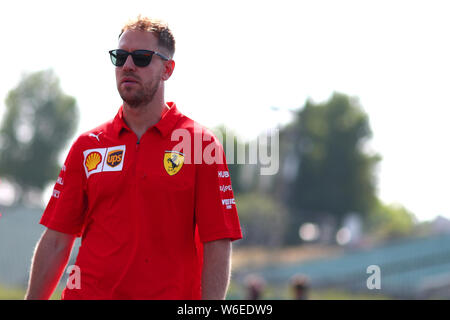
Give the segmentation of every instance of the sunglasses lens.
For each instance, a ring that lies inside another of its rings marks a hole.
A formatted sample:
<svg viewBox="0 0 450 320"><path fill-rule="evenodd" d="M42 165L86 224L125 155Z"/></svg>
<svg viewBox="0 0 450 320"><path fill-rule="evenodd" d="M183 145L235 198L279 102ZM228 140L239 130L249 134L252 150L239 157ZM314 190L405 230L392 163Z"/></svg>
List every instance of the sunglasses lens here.
<svg viewBox="0 0 450 320"><path fill-rule="evenodd" d="M150 64L152 57L152 52L148 51L135 51L132 55L134 64L137 66L142 67L144 67Z"/></svg>
<svg viewBox="0 0 450 320"><path fill-rule="evenodd" d="M110 54L111 62L116 66L120 67L124 65L129 55L131 54L133 59L134 64L139 67L144 67L149 65L152 59L153 53L152 51L144 50L137 50L132 53L119 49L109 51Z"/></svg>
<svg viewBox="0 0 450 320"><path fill-rule="evenodd" d="M110 53L111 62L116 66L122 66L125 64L128 54L126 51L120 50L112 50Z"/></svg>

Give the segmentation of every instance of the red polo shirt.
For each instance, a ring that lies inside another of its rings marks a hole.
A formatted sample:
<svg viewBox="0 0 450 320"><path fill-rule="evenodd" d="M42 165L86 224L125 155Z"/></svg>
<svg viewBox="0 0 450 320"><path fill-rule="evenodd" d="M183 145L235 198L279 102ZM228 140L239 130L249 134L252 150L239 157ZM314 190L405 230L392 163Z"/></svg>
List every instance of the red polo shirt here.
<svg viewBox="0 0 450 320"><path fill-rule="evenodd" d="M222 146L211 132L179 112L174 103L168 103L170 108L156 125L148 129L139 141L123 120L122 106L114 119L80 136L73 145L57 180L54 190L40 223L56 231L83 236L76 264L80 268L81 289L64 289L63 299L201 299L202 243L225 238L236 240L242 237L229 174Z"/></svg>

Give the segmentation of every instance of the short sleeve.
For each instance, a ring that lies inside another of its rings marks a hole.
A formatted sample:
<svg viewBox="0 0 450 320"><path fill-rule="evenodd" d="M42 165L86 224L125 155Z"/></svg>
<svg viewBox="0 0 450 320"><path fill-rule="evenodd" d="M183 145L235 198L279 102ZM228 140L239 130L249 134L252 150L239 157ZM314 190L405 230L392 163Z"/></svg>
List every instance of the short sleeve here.
<svg viewBox="0 0 450 320"><path fill-rule="evenodd" d="M69 234L73 234L79 237L82 233L87 202L85 187L86 182L84 170L82 164L83 161L82 154L77 147L76 141L71 148L54 186L53 192L41 219L40 224L57 231Z"/></svg>
<svg viewBox="0 0 450 320"><path fill-rule="evenodd" d="M218 154L217 158L213 152L215 159L219 159L222 161L214 161L209 164L204 161L196 166L195 205L195 217L199 235L201 242L206 242L228 238L234 241L242 238L242 235L232 187L231 179L222 145L213 135L212 140L207 148L214 149Z"/></svg>

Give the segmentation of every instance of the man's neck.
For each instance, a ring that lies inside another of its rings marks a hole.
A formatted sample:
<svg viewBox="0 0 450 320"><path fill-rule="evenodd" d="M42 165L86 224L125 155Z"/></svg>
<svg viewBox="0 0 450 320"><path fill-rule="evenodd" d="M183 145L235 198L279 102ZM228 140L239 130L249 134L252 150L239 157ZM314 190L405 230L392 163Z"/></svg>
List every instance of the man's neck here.
<svg viewBox="0 0 450 320"><path fill-rule="evenodd" d="M169 108L164 101L160 101L157 103L153 103L148 105L136 107L131 107L124 102L123 105L123 114L124 120L129 127L137 136L139 141L143 134L151 127L158 123L161 117L165 110Z"/></svg>

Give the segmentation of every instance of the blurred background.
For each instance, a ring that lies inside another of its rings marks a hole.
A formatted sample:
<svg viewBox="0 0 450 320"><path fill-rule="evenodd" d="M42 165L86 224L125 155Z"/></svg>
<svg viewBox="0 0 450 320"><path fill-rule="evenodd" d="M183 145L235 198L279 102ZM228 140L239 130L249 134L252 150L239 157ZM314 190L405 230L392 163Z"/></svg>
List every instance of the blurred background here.
<svg viewBox="0 0 450 320"><path fill-rule="evenodd" d="M78 135L114 117L121 103L115 84L114 70L107 51L117 47L117 38L124 23L140 14L167 20L176 38L175 72L166 85L166 101L174 101L183 113L219 133L233 133L235 150L245 150L248 158L250 146L270 130L277 130L279 139L270 145L268 153L277 154L278 171L273 175L260 175L265 163L237 164L236 157L229 166L244 239L234 242L232 280L227 299L450 299L450 211L447 201L450 153L447 147L450 73L450 45L446 38L450 25L446 1L313 1L226 1L172 1L168 3L153 1L80 1L72 3L52 1L18 1L4 6L0 13L2 31L1 56L5 59L0 80L0 299L23 299L33 250L44 228L38 224L68 150ZM53 298L58 299L67 278L65 273ZM74 247L69 265L74 263L80 240Z"/></svg>

